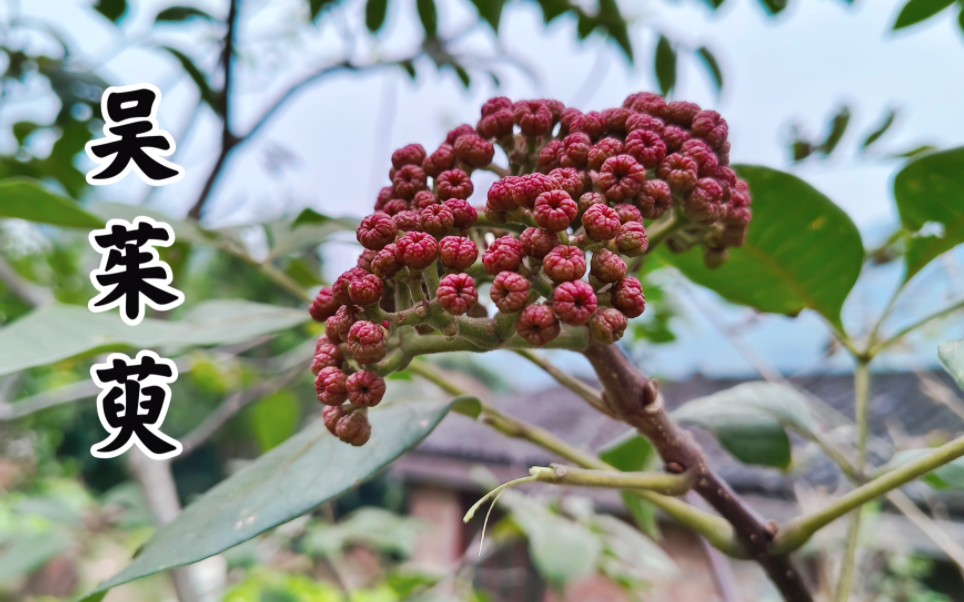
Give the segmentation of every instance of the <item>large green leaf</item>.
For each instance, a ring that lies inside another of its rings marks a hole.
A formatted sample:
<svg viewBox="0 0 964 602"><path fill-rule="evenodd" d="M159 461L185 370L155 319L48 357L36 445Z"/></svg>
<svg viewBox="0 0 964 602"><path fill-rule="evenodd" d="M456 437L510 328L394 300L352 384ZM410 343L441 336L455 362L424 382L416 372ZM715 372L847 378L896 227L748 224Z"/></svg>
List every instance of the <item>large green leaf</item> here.
<svg viewBox="0 0 964 602"><path fill-rule="evenodd" d="M899 13L893 26L894 30L900 29L906 27L919 23L930 18L954 4L955 0L908 0Z"/></svg>
<svg viewBox="0 0 964 602"><path fill-rule="evenodd" d="M100 600L110 588L153 574L204 559L241 543L303 514L346 491L385 467L428 435L449 411L449 404L419 395L419 400L384 403L370 413L373 433L370 441L362 447L352 447L341 442L329 433L319 418L299 433L220 483L189 506L171 523L159 530L128 567L84 598L90 601Z"/></svg>
<svg viewBox="0 0 964 602"><path fill-rule="evenodd" d="M907 164L897 175L894 182L894 194L902 225L912 235L908 241L906 257L907 267L906 279L909 279L934 258L964 242L964 147L925 155Z"/></svg>
<svg viewBox="0 0 964 602"><path fill-rule="evenodd" d="M95 229L104 227L104 222L86 211L73 201L53 193L46 189L38 182L29 178L16 177L3 180L0 184L0 218L17 218L33 222L68 227L74 227Z"/></svg>
<svg viewBox="0 0 964 602"><path fill-rule="evenodd" d="M654 66L657 82L663 95L669 94L675 86L677 77L677 55L675 50L670 41L665 36L659 35L654 57Z"/></svg>
<svg viewBox="0 0 964 602"><path fill-rule="evenodd" d="M92 314L86 307L56 304L43 307L0 329L0 375L47 364L84 354L117 350L198 345L217 345L243 341L293 327L307 320L307 313L301 310L267 305L241 300L217 300L201 303L178 320L144 319L137 327L127 326L115 312Z"/></svg>
<svg viewBox="0 0 964 602"><path fill-rule="evenodd" d="M737 458L746 463L777 467L783 469L788 468L792 459L791 446L787 431L788 427L810 438L815 436L817 426L810 409L810 403L806 396L788 385L755 382L742 384L709 396L688 402L671 414L682 425L699 426L713 433L724 447Z"/></svg>
<svg viewBox="0 0 964 602"><path fill-rule="evenodd" d="M964 340L942 344L938 347L938 355L941 362L945 368L952 376L955 380L960 388L964 390Z"/></svg>
<svg viewBox="0 0 964 602"><path fill-rule="evenodd" d="M690 279L713 290L728 300L753 307L761 311L795 315L807 307L816 311L841 328L840 314L844 301L859 276L864 254L860 234L848 215L823 194L799 178L777 170L758 166L737 166L737 172L748 182L753 200L753 216L745 246L730 250L730 259L721 267L714 269L705 267L700 248L678 255L661 250L659 257L678 268Z"/></svg>
<svg viewBox="0 0 964 602"><path fill-rule="evenodd" d="M644 471L650 468L658 458L651 444L645 437L635 435L618 442L600 453L600 458L609 465L621 471ZM659 538L659 530L654 507L637 496L624 491L621 495L624 504L639 528L653 538Z"/></svg>

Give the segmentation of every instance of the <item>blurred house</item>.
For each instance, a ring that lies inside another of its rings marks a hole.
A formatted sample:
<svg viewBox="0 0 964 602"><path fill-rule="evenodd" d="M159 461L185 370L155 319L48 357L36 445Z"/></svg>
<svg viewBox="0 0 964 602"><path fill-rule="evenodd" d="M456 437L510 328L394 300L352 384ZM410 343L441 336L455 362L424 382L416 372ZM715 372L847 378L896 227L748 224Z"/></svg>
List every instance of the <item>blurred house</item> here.
<svg viewBox="0 0 964 602"><path fill-rule="evenodd" d="M396 476L404 480L410 493L411 514L431 526L419 546L418 560L445 569L461 561L483 521L463 525L462 516L484 491L469 472L481 464L501 482L527 474L529 467L557 461L542 450L524 441L509 439L487 427L457 415L445 420L419 447L392 466ZM964 405L952 380L943 373L884 373L875 375L872 386L872 439L870 453L878 465L893 454L893 441L901 448L932 446L964 431ZM785 473L772 468L743 466L726 452L705 431L694 432L718 472L763 516L779 522L818 506L831 495L849 488L845 475L812 444L795 440L793 469ZM529 423L538 424L568 442L598 453L629 433L626 426L597 413L567 389L555 388L536 393L500 397L492 401L497 407ZM679 579L656 585L648 600L718 600L710 559L701 540L668 520L661 521L661 545L681 568ZM559 600L542 585L529 560L524 544L490 557L477 571L477 583L498 602ZM954 592L954 599L964 599L964 583L937 545L903 514L888 506L873 530L873 547L900 553L914 553L937 559L935 576ZM853 378L849 374L793 379L793 383L827 403L818 410L829 423L847 423L842 417L853 416ZM928 486L917 482L903 491L942 518L935 523L943 534L960 545L964 539L964 495L935 494ZM669 410L685 402L741 384L739 380L713 380L697 377L682 383L661 383ZM772 591L761 570L753 562L729 561L743 600L770 600ZM576 602L625 600L619 589L601 577L571 587L564 600ZM554 493L592 497L597 509L627 518L617 491L555 488ZM810 551L840 551L847 521L839 521L810 544ZM826 580L825 567L806 548L800 555L802 566L814 584Z"/></svg>

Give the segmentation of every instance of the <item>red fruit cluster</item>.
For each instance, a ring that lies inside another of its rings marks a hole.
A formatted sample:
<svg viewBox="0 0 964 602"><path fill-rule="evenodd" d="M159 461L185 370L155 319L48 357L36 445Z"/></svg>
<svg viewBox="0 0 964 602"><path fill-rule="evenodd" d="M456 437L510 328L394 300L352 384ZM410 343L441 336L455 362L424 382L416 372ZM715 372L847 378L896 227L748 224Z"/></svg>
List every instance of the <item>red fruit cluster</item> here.
<svg viewBox="0 0 964 602"><path fill-rule="evenodd" d="M585 113L552 100L513 101L499 96L484 103L477 126L460 125L431 153L416 143L393 152L388 185L379 191L372 214L361 220L356 238L365 249L355 266L318 294L309 310L314 319L326 324L326 335L319 340L313 363L319 400L326 405L324 424L342 440L360 446L371 434L366 411L381 400L386 386L380 374L394 366L388 358L406 336L457 336L465 326L534 346L550 345L565 329L584 329L595 342L608 345L620 339L630 319L644 313L645 297L640 282L630 274L633 259L647 253L653 233L675 253L699 246L712 266L724 261L727 247L742 245L751 215L748 188L729 166L728 124L716 113L686 102L670 102L649 92L630 95L621 107ZM479 211L469 203L477 193L472 177L480 168L506 175L478 194L485 202ZM509 165L493 165L497 147ZM483 285L490 283L487 301L479 296ZM489 318L487 307L493 306L499 315Z"/></svg>

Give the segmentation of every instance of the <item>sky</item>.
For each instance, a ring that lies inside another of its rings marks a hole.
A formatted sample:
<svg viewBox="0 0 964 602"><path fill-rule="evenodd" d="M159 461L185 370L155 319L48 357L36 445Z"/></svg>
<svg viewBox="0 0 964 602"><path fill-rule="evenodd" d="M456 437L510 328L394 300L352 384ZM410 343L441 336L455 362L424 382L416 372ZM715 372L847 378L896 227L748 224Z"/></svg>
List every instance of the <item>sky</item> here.
<svg viewBox="0 0 964 602"><path fill-rule="evenodd" d="M730 0L715 15L697 1L622 2L637 52L637 65L628 65L614 45L597 37L578 44L573 20L560 20L544 29L538 8L532 2L511 2L504 11L501 42L527 69L501 64L502 87L498 90L481 74L467 92L451 72L439 73L422 61L415 83L399 70L335 75L297 95L232 162L203 219L211 227L250 223L311 207L326 214L360 216L370 211L377 190L386 183L392 149L418 141L431 150L454 124L476 122L480 104L495 94L518 98L553 97L587 110L618 106L630 92L655 89L652 65L655 26L685 47L711 46L724 68L725 87L718 96L697 59L681 53L679 84L673 96L721 111L730 124L733 161L786 169L807 180L849 212L870 245L881 240L897 222L890 189L899 162L882 157L925 143L948 148L964 143L960 100L964 95L964 37L952 13L895 35L889 31L901 1L796 0L778 19L768 18L755 0ZM299 26L304 0L244 0L235 127L243 132L288 83L343 56L347 38L360 62L406 54L420 37L413 2L393 0L386 28L374 43L363 35L363 3L348 3L316 30ZM640 346L640 359L653 374L678 378L694 372L715 376L752 374L755 356L767 367L788 374L849 368L844 358L824 359L827 331L812 313L793 320L724 306L711 294L675 280L667 285L678 313L676 343L656 348ZM198 96L171 58L147 48L118 49L128 45L82 3L66 0L22 3L24 12L52 21L119 83L152 82L164 91L159 121L179 142L175 160L187 169L180 183L152 192L147 201L156 208L181 216L191 206L213 159L219 135L212 115L188 119ZM816 138L825 132L827 120L842 103L854 110L853 124L833 159L791 165L786 143L792 122ZM897 314L906 321L964 293L959 252L955 258L919 277L912 301ZM845 309L845 322L859 333L901 273L896 266L865 274ZM925 367L934 364L934 341L962 330L960 323L923 335L921 344L884 358L884 367ZM476 22L471 5L463 0L439 0L442 35L462 30ZM143 40L154 14L168 3L138 2L123 24L127 40ZM859 156L859 141L892 106L901 113L873 157ZM191 52L216 33L199 24L193 31L161 31L155 36ZM459 49L478 55L492 54L493 38L484 26L476 26L460 41ZM113 201L139 202L147 191L134 177L101 193ZM350 244L326 250L330 278L354 260ZM220 16L226 2L197 3ZM214 64L216 54L197 56L200 64ZM495 356L490 361L500 368L512 360ZM739 348L725 332L737 332Z"/></svg>

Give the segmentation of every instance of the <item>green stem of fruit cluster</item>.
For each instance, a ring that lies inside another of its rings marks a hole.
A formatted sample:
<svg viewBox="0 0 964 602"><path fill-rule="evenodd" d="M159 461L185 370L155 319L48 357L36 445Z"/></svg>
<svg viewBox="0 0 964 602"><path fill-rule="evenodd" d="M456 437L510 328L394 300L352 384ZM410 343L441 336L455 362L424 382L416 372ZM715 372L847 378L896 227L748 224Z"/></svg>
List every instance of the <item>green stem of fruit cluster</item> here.
<svg viewBox="0 0 964 602"><path fill-rule="evenodd" d="M652 491L666 495L677 496L685 494L692 487L693 477L687 473L678 475L674 474L649 472L622 472L606 470L580 468L556 464L545 467L530 467L530 474L536 481L564 485L625 490L641 490Z"/></svg>

